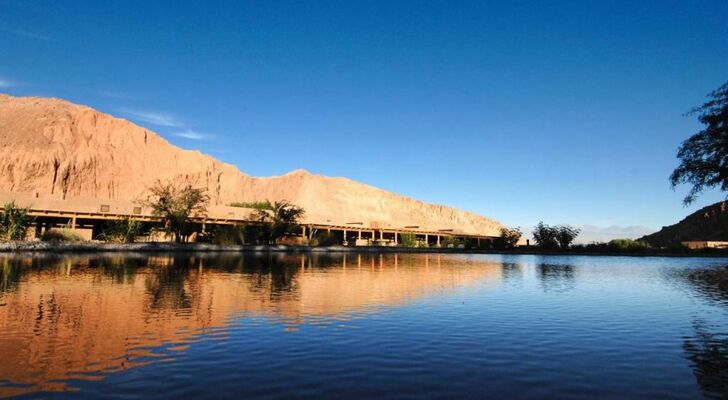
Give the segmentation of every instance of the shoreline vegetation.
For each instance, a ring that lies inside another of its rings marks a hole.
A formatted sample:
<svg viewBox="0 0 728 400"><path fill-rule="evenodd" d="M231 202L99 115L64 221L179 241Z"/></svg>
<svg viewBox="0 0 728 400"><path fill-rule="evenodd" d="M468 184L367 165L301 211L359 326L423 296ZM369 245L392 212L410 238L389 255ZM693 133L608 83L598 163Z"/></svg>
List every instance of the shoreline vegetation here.
<svg viewBox="0 0 728 400"><path fill-rule="evenodd" d="M322 253L407 253L506 254L621 256L707 256L728 257L728 249L690 249L678 243L668 247L654 247L643 241L627 239L616 239L606 243L572 244L581 231L568 225L549 226L540 221L533 231L534 245L517 245L524 233L518 228L501 228L499 237L481 243L469 238L443 235L436 245L419 240L414 234L402 233L394 243L347 243L347 238L336 237L327 231L313 231L300 235L300 222L305 210L287 202L272 202L240 203L234 205L256 209L255 225L247 224L214 227L206 233L193 222L194 218L204 214L207 201L204 191L187 186L177 186L171 183L158 182L148 202L160 219L156 224L126 219L107 221L92 239L85 239L74 229L66 227L39 230L37 223L34 241L29 239L30 228L35 223L27 208L18 207L12 202L5 204L0 215L0 253L18 252L265 252ZM166 234L166 240L154 240L154 232Z"/></svg>
<svg viewBox="0 0 728 400"><path fill-rule="evenodd" d="M504 250L471 248L429 248L419 247L361 246L357 247L337 246L273 245L226 245L202 243L147 242L143 243L114 243L90 241L83 242L33 241L13 241L0 243L0 253L19 253L24 254L38 252L66 253L109 252L203 252L212 253L216 252L259 253L398 253L467 254L537 255L570 256L617 256L640 257L728 257L728 250L722 249L681 250L673 249L651 249L647 251L598 251L578 246L569 250L545 250L534 246L513 248Z"/></svg>

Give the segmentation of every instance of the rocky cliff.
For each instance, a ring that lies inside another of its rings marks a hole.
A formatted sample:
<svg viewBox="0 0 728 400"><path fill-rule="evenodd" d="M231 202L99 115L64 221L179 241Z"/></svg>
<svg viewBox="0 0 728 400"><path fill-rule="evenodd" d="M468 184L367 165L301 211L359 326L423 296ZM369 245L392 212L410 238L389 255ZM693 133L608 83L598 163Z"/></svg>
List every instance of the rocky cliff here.
<svg viewBox="0 0 728 400"><path fill-rule="evenodd" d="M128 121L59 99L19 97L0 94L0 191L35 193L61 198L74 197L135 200L141 197L149 186L157 179L182 181L206 188L213 204L224 205L234 201L287 200L306 208L308 221L341 223L357 221L398 227L416 225L423 229L453 229L469 233L497 235L501 225L495 221L476 214L444 206L426 203L344 178L314 175L300 169L283 176L263 178L249 176L235 167L198 152L180 149L153 132Z"/></svg>
<svg viewBox="0 0 728 400"><path fill-rule="evenodd" d="M645 236L639 240L646 241L654 246L670 246L688 240L723 241L728 241L728 202L724 201L703 208L688 216L677 224L665 227L655 233Z"/></svg>

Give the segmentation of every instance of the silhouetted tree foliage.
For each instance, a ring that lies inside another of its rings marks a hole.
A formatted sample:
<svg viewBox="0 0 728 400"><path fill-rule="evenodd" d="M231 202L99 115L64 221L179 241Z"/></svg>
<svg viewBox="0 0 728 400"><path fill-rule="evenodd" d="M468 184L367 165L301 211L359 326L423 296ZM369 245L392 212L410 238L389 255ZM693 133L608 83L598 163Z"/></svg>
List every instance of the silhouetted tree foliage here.
<svg viewBox="0 0 728 400"><path fill-rule="evenodd" d="M207 204L210 200L204 189L198 188L194 188L190 185L180 185L173 182L167 182L157 181L149 190L150 194L145 203L152 211L153 215L161 217L164 224L164 229L169 233L173 234L177 242L181 243L186 237L192 233L191 219L205 217L207 210Z"/></svg>
<svg viewBox="0 0 728 400"><path fill-rule="evenodd" d="M562 250L567 250L572 243L578 235L580 233L580 229L567 225L561 225L554 228L556 231L556 239L560 246Z"/></svg>
<svg viewBox="0 0 728 400"><path fill-rule="evenodd" d="M497 246L502 249L509 249L515 247L518 242L522 236L521 228L509 228L503 227L500 231L500 236L496 242Z"/></svg>
<svg viewBox="0 0 728 400"><path fill-rule="evenodd" d="M559 248L566 251L581 231L578 229L568 225L561 225L551 226L547 225L540 221L539 224L534 228L533 233L534 240L537 244L539 246L545 249L554 250Z"/></svg>
<svg viewBox="0 0 728 400"><path fill-rule="evenodd" d="M719 187L723 191L728 191L728 82L708 95L711 100L691 111L691 114L698 114L699 121L705 125L704 129L684 141L678 151L677 156L681 163L673 172L670 177L670 181L673 187L686 183L693 186L683 201L685 205L691 204L705 188Z"/></svg>
<svg viewBox="0 0 728 400"><path fill-rule="evenodd" d="M299 222L305 213L304 209L294 205L284 200L272 203L272 210L262 209L258 210L258 218L263 224L263 231L262 235L264 239L270 242L274 242L278 239L295 233Z"/></svg>
<svg viewBox="0 0 728 400"><path fill-rule="evenodd" d="M557 239L558 232L556 227L552 227L543 223L544 222L540 222L534 227L533 234L533 238L537 245L545 249L555 249L559 247L559 243Z"/></svg>

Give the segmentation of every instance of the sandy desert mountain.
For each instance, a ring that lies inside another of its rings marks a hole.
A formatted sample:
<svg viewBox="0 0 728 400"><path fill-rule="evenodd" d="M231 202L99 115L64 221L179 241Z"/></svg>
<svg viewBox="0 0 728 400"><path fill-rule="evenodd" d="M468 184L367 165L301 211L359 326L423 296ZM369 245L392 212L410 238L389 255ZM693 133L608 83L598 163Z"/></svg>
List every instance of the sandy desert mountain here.
<svg viewBox="0 0 728 400"><path fill-rule="evenodd" d="M59 99L13 96L0 94L0 191L30 193L61 198L74 197L127 200L139 199L156 179L186 181L196 186L206 188L214 205L225 205L236 201L287 200L306 209L308 221L341 223L354 221L398 227L416 225L423 229L453 229L471 234L497 235L501 226L497 221L475 214L440 205L434 205L383 190L345 178L319 176L300 169L277 177L252 177L227 164L199 152L178 148L153 132L128 121Z"/></svg>

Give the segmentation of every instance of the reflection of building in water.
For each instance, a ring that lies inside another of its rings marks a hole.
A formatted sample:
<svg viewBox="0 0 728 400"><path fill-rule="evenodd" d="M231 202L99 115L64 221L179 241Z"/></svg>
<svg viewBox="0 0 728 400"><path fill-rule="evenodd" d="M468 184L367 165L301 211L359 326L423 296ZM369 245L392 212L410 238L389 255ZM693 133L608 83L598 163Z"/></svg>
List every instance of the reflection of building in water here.
<svg viewBox="0 0 728 400"><path fill-rule="evenodd" d="M200 257L178 256L130 257L16 258L0 260L0 351L4 358L0 366L0 381L36 385L32 390L61 390L65 384L54 381L116 371L137 365L141 356L150 355L148 348L166 344L185 345L207 329L224 327L238 314L266 316L286 325L301 323L309 319L323 322L348 318L356 314L373 312L382 307L397 306L424 296L480 282L498 281L501 275L500 264L479 262L451 256L425 255L348 255L333 258L321 256L283 255L255 257ZM0 395L25 391L29 389L3 387L0 382Z"/></svg>

